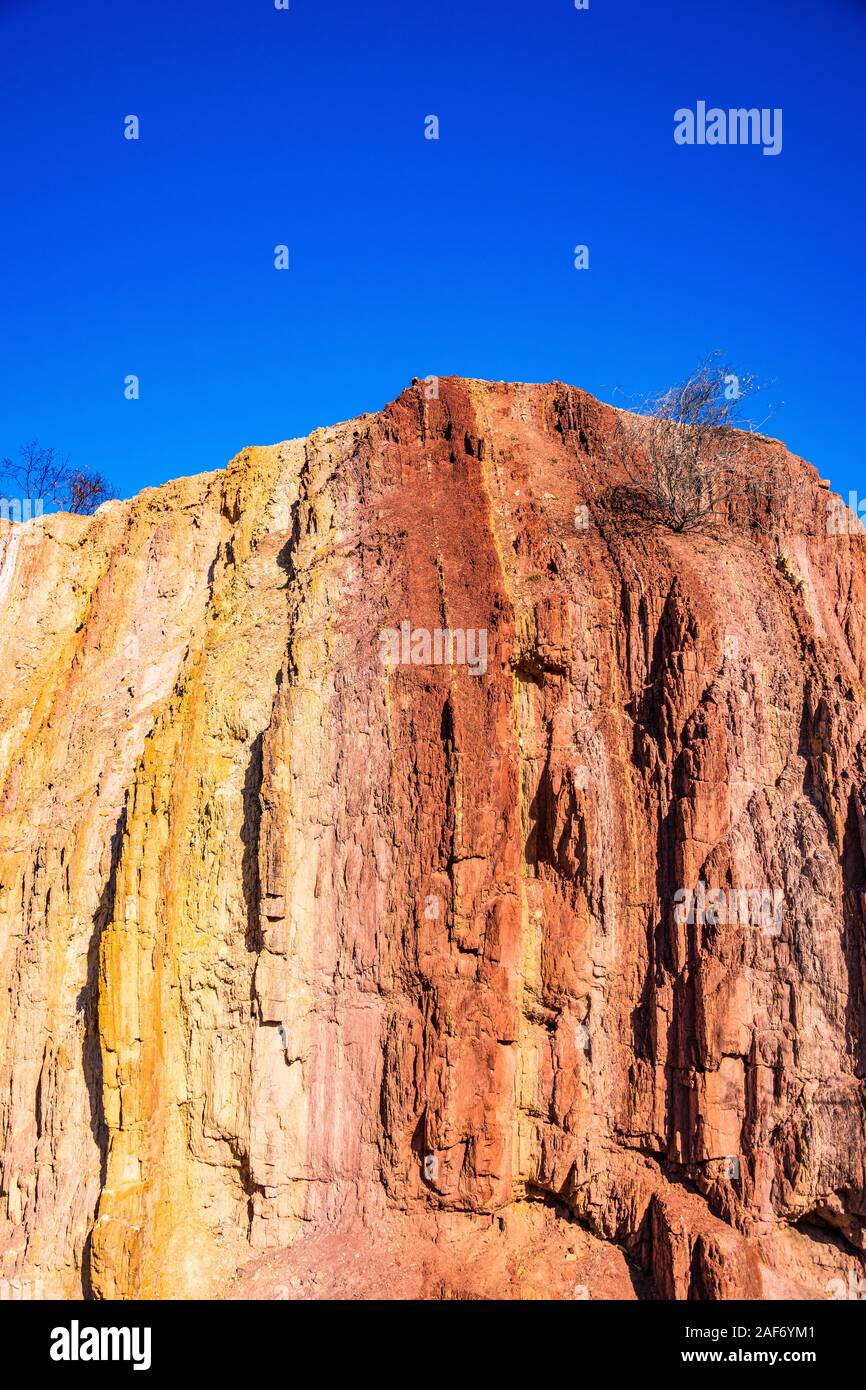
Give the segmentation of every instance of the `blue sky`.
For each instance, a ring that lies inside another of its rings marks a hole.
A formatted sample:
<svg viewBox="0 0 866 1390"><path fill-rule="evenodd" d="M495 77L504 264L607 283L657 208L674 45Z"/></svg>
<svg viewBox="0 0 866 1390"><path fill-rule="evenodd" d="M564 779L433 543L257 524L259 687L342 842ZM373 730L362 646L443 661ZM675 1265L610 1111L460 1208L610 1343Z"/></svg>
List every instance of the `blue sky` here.
<svg viewBox="0 0 866 1390"><path fill-rule="evenodd" d="M0 0L0 171L5 198L0 234L0 455L33 436L108 474L121 494L222 464L246 444L275 442L386 404L416 375L457 374L497 379L566 380L619 403L680 379L710 348L722 348L736 365L773 384L766 394L783 405L768 427L842 489L863 489L864 155L865 0L594 1L582 12L569 0L441 0L434 6L398 0L293 0L287 13L268 0L210 0L204 4ZM697 104L783 108L783 152L774 158L751 146L676 146L673 111ZM589 245L590 270L574 270L573 246ZM140 141L123 139L126 115L140 116ZM289 245L291 269L274 270L276 244ZM440 140L424 140L424 116L440 118ZM140 400L124 400L123 379L140 377Z"/></svg>

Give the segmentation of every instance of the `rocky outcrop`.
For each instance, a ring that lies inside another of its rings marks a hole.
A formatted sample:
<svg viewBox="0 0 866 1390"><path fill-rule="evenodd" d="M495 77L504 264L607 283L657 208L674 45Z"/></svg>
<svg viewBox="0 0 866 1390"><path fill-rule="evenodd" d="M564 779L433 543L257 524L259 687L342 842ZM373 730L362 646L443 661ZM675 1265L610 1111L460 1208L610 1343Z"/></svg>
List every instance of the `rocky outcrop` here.
<svg viewBox="0 0 866 1390"><path fill-rule="evenodd" d="M812 468L767 438L749 441L746 481L715 532L679 535L640 524L613 506L606 446L616 413L575 388L444 380L415 385L385 410L283 445L246 450L229 467L103 506L93 519L54 515L0 534L0 1041L0 1276L47 1293L104 1297L218 1295L243 1263L307 1248L330 1260L343 1232L393 1232L394 1249L476 1234L489 1262L537 1210L583 1296L609 1296L614 1275L583 1279L581 1263L611 1244L640 1297L823 1297L862 1278L866 1253L864 914L866 899L865 539L827 526L828 492ZM479 1255L474 1290L505 1291Z"/></svg>

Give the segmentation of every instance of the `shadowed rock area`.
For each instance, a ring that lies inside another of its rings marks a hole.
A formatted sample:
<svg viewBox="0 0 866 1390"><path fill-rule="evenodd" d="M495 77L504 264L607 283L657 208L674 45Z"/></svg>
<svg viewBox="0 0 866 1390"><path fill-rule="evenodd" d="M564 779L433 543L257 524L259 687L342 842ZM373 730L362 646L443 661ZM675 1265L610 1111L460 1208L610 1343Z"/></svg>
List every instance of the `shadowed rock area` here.
<svg viewBox="0 0 866 1390"><path fill-rule="evenodd" d="M824 1298L866 1275L864 908L866 904L866 537L827 530L828 492L811 466L760 436L742 454L743 483L712 530L676 536L618 505L606 448L618 413L573 387L442 380L415 385L384 410L282 445L244 450L226 470L179 480L81 518L56 514L0 533L0 1277L54 1296ZM486 633L484 671L466 661L382 662L380 632ZM710 910L682 911L702 884Z"/></svg>

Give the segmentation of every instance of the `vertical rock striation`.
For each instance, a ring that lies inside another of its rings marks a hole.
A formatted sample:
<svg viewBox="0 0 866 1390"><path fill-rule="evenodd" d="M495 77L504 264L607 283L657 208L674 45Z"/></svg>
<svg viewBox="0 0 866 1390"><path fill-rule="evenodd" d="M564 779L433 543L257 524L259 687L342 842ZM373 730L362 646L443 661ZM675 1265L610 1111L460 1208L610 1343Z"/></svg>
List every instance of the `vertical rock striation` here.
<svg viewBox="0 0 866 1390"><path fill-rule="evenodd" d="M812 468L769 439L750 440L746 489L716 533L681 536L625 522L610 504L605 447L616 413L575 388L441 380L438 400L413 387L385 410L278 447L245 450L225 471L177 481L83 519L56 515L0 534L0 978L0 1273L67 1297L214 1295L253 1252L280 1251L301 1236L400 1215L407 1242L420 1222L507 1222L525 1204L544 1203L622 1248L659 1298L814 1296L866 1259L864 909L866 902L865 539L827 533L827 493ZM433 661L413 633L486 634L486 662ZM383 661L382 631L393 630L422 662Z"/></svg>

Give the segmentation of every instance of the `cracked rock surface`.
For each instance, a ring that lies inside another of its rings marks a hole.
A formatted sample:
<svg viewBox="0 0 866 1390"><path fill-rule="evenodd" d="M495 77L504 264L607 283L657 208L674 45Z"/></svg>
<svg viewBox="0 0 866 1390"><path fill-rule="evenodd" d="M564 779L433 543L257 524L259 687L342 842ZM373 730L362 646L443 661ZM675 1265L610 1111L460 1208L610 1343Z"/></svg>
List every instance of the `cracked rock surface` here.
<svg viewBox="0 0 866 1390"><path fill-rule="evenodd" d="M244 450L225 470L172 482L83 518L59 515L0 530L0 1278L62 1297L303 1296L412 1296L820 1298L866 1273L866 955L866 537L827 531L828 493L813 468L770 439L751 437L742 463L750 479L713 532L676 535L624 519L608 503L614 410L573 387L440 379L438 399L420 382L382 411L277 446ZM485 666L381 661L381 632L486 633ZM711 910L681 908L705 889Z"/></svg>

